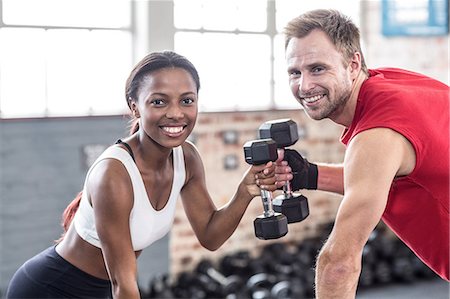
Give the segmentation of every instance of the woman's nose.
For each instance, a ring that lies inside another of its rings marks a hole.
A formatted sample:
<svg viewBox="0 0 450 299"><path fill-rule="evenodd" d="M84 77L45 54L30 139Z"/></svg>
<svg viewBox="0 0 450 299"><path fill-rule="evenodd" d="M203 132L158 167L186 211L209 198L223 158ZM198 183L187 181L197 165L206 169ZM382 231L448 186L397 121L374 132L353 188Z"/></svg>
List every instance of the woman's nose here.
<svg viewBox="0 0 450 299"><path fill-rule="evenodd" d="M182 109L183 108L178 105L170 105L166 113L166 117L168 118L175 119L183 118L184 117L184 113Z"/></svg>

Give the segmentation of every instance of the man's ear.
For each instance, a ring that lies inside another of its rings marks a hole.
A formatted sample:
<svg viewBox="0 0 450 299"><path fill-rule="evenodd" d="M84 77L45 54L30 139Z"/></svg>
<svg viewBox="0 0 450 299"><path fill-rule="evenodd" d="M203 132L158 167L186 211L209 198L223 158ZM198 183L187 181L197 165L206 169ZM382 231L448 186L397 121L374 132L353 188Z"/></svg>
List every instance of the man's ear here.
<svg viewBox="0 0 450 299"><path fill-rule="evenodd" d="M358 75L360 72L362 67L362 63L361 61L362 57L361 53L357 52L355 52L352 57L349 65L352 78L353 79L355 79Z"/></svg>

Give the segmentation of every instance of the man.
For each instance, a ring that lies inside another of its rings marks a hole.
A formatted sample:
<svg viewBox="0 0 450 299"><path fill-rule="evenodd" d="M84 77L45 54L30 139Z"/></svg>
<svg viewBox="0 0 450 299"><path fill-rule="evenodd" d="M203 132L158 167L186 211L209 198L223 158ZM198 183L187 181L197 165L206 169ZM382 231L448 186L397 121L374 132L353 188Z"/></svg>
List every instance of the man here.
<svg viewBox="0 0 450 299"><path fill-rule="evenodd" d="M345 128L340 140L347 146L343 165L327 165L310 163L293 150L286 150L285 157L293 171L292 189L315 189L343 193L343 199L338 210L334 227L317 260L316 275L316 298L354 298L361 267L362 250L370 234L381 219L414 251L416 255L445 280L449 280L449 89L447 85L420 74L394 68L369 70L366 66L360 46L359 29L346 17L335 10L313 10L292 20L285 28L286 59L291 91L309 117L315 120L328 118Z"/></svg>

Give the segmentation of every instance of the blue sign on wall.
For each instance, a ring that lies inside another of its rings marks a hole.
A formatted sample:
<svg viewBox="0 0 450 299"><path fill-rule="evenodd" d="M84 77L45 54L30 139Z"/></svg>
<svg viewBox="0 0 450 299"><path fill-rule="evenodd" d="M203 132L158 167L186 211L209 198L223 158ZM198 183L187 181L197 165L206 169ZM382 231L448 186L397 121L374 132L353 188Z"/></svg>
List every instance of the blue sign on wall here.
<svg viewBox="0 0 450 299"><path fill-rule="evenodd" d="M449 14L448 10L449 4L449 0L382 0L382 17L383 15L382 29L383 35L390 36L427 36L446 35L449 31Z"/></svg>

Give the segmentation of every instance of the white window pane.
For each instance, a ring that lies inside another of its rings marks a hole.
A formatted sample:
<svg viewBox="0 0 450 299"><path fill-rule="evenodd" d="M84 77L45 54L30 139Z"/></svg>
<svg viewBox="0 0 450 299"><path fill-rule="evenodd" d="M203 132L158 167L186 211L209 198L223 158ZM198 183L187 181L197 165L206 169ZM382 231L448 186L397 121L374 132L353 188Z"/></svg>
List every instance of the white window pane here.
<svg viewBox="0 0 450 299"><path fill-rule="evenodd" d="M202 0L174 0L174 24L176 28L193 29L200 29L203 23L202 20Z"/></svg>
<svg viewBox="0 0 450 299"><path fill-rule="evenodd" d="M94 61L89 53L90 46L89 35L89 30L49 30L47 38L48 52L48 107L49 115L56 115L87 114L89 110L89 103L87 89L90 82L91 65Z"/></svg>
<svg viewBox="0 0 450 299"><path fill-rule="evenodd" d="M215 0L203 0L203 26L205 29L216 30L235 30L237 27L236 11L237 9L236 0L219 1Z"/></svg>
<svg viewBox="0 0 450 299"><path fill-rule="evenodd" d="M359 22L360 0L345 0L340 1L332 0L301 0L303 1L295 0L276 0L276 26L278 32L282 32L284 27L290 20L304 12L315 9L336 9L347 15L351 17L357 26Z"/></svg>
<svg viewBox="0 0 450 299"><path fill-rule="evenodd" d="M260 32L265 30L267 26L267 1L259 0L174 0L174 24L176 28L185 29L198 29L203 28L209 30L218 30L233 31L237 29L247 31L251 31Z"/></svg>
<svg viewBox="0 0 450 299"><path fill-rule="evenodd" d="M130 56L125 46L131 42L124 33L103 31L73 30L49 30L47 39L48 49L48 115L76 115L99 114L123 111L123 91L126 77L130 67Z"/></svg>
<svg viewBox="0 0 450 299"><path fill-rule="evenodd" d="M45 45L44 41L45 31L41 29L20 29L0 28L0 105L1 117L21 117L40 116L44 114L46 105L45 97L46 90L45 53Z"/></svg>
<svg viewBox="0 0 450 299"><path fill-rule="evenodd" d="M95 30L91 32L91 38L94 44L90 52L95 61L92 68L91 79L91 97L90 108L93 114L118 114L128 111L125 96L125 83L132 67L132 58L130 46L132 42L131 34L127 32L110 31L102 30Z"/></svg>
<svg viewBox="0 0 450 299"><path fill-rule="evenodd" d="M115 28L126 27L130 25L130 7L131 1L127 0L3 0L3 20L6 24L15 25L33 25L78 26Z"/></svg>
<svg viewBox="0 0 450 299"><path fill-rule="evenodd" d="M296 100L292 94L290 90L289 84L285 57L284 44L284 37L280 34L275 37L274 42L274 88L275 104L277 108L285 109L288 108L301 108L300 104Z"/></svg>
<svg viewBox="0 0 450 299"><path fill-rule="evenodd" d="M192 61L199 72L202 87L200 93L200 111L264 109L270 105L270 40L268 36L247 34L243 35L229 34L214 34L186 33L180 32L175 35L175 50Z"/></svg>
<svg viewBox="0 0 450 299"><path fill-rule="evenodd" d="M266 30L267 26L267 1L259 0L241 0L237 2L237 16L238 20L237 26L239 30L261 32Z"/></svg>

